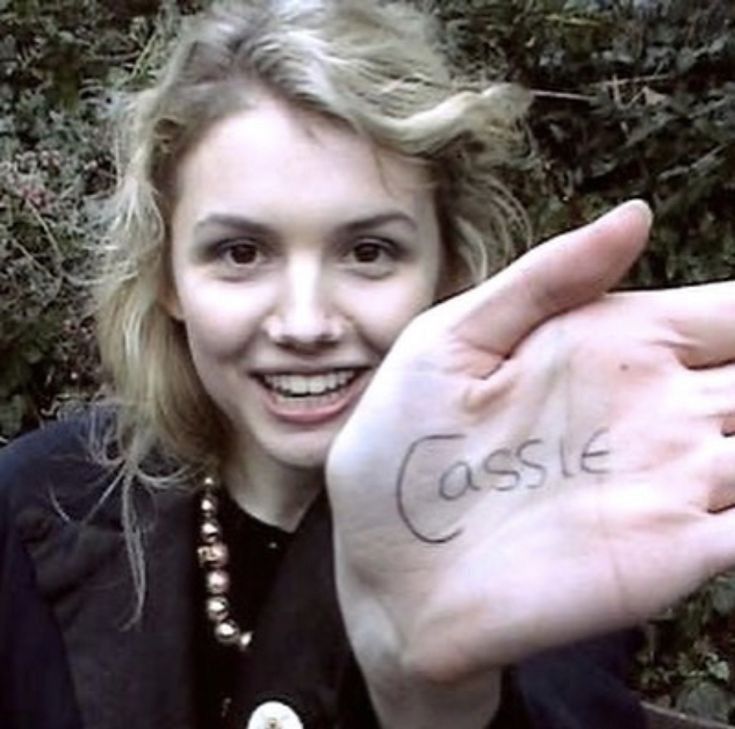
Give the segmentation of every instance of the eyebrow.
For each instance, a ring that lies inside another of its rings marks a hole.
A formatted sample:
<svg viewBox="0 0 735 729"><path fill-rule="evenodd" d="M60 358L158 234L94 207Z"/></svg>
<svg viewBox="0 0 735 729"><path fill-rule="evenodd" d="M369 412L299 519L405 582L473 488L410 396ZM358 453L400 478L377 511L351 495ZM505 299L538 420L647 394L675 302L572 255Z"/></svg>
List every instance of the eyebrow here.
<svg viewBox="0 0 735 729"><path fill-rule="evenodd" d="M272 228L263 223L245 216L225 213L212 213L196 223L194 227L195 231L212 227L219 227L246 232L251 234L267 236L274 233ZM401 223L415 231L419 230L416 221L409 215L396 209L359 218L340 224L337 228L338 234L354 234L392 223Z"/></svg>

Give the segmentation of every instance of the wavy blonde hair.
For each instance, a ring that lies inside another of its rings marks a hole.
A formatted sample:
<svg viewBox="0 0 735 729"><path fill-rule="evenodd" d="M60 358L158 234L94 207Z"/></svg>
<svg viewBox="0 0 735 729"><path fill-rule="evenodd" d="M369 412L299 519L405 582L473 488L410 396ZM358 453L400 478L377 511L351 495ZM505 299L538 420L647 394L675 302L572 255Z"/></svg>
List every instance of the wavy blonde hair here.
<svg viewBox="0 0 735 729"><path fill-rule="evenodd" d="M176 172L179 161L216 120L247 107L249 88L264 88L291 104L346 124L378 145L425 164L433 183L450 276L456 287L478 281L508 256L516 230L526 233L525 215L495 175L498 167L515 155L528 96L512 85L481 87L451 73L437 43L432 16L402 4L365 0L234 0L218 3L200 17L190 21L154 86L130 97L121 116L116 151L119 181L108 207L109 218L97 294L98 334L103 366L111 379L118 406L114 435L122 482L162 483L144 468L151 452L159 449L191 467L218 463L228 427L204 391L191 362L184 331L160 304L170 283L169 258L169 222L176 199Z"/></svg>

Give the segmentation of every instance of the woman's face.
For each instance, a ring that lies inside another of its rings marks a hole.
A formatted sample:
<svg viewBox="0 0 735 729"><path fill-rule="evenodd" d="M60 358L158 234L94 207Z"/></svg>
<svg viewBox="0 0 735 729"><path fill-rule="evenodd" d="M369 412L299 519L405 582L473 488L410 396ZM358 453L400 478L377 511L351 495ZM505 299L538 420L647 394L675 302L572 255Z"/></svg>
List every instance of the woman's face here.
<svg viewBox="0 0 735 729"><path fill-rule="evenodd" d="M324 464L329 446L360 398L377 366L407 322L435 300L442 260L440 240L432 193L421 167L377 149L352 132L325 119L307 116L264 94L251 109L231 114L213 126L182 162L178 178L178 199L171 222L173 288L166 307L185 327L193 363L206 391L231 425L239 447L260 449L259 456L293 467L310 468Z"/></svg>

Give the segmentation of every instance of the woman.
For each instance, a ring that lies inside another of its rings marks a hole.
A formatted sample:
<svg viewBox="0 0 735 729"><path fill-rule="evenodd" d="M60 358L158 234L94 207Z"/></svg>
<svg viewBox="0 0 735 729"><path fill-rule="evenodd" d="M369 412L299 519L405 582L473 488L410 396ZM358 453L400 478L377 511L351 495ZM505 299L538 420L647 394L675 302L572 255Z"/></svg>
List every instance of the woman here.
<svg viewBox="0 0 735 729"><path fill-rule="evenodd" d="M665 479L658 457L673 441L669 432L650 438L657 458L620 461L618 444L645 416L596 405L623 351L657 362L647 336L622 338L621 350L604 343L596 377L587 377L569 344L597 330L673 308L682 297L597 299L623 275L645 241L651 215L638 202L531 254L493 280L422 314L426 309L482 278L524 218L492 173L509 152L526 98L508 87L475 92L451 78L427 37L425 18L401 5L283 1L235 3L213 9L182 39L157 84L131 101L99 292L99 345L115 391L115 406L22 439L3 453L0 476L9 513L5 532L17 531L38 579L13 604L42 603L39 621L51 628L50 604L62 633L80 721L87 727L353 727L640 726L640 710L620 685L629 639L606 639L522 660L549 647L631 622L691 588L715 563L687 564L656 590L631 582L621 533L651 532L651 521L617 518L593 544L589 509L579 512L577 496L558 497L560 485L574 479L572 493L602 493L593 527L618 514L609 501L648 470L656 487ZM560 599L549 599L547 568L569 577ZM629 379L617 374L620 391L629 395L641 381L634 356ZM11 722L23 724L23 689L12 698ZM679 372L668 359L654 373L669 383ZM328 453L327 480L335 516L334 532L323 490ZM628 588L656 604L619 599ZM580 546L591 559L572 559ZM689 424L678 410L671 422Z"/></svg>

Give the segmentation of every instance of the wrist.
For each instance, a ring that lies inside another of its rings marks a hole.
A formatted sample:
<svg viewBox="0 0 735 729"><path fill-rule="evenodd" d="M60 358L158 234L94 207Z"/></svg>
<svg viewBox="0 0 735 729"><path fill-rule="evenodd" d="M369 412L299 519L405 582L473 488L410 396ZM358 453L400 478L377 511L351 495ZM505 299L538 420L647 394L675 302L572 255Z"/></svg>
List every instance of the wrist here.
<svg viewBox="0 0 735 729"><path fill-rule="evenodd" d="M410 605L402 611L392 604L389 610L384 601L376 599L374 591L367 588L362 579L341 560L341 544L336 540L336 576L341 609L353 651L363 677L372 704L381 726L387 729L434 729L440 725L457 729L484 729L494 717L500 704L502 669L499 664L487 663L480 669L464 665L462 661L447 661L446 650L443 659L429 647L441 642L428 637L437 634L436 625L425 626L423 620L415 621L409 631L396 620L395 614L410 614Z"/></svg>
<svg viewBox="0 0 735 729"><path fill-rule="evenodd" d="M440 725L457 729L485 729L497 712L500 704L502 672L500 668L486 669L471 676L456 680L439 680L428 676L418 667L404 663L400 664L394 660L382 660L379 669L371 661L371 666L361 666L367 689L381 727L408 729L434 729Z"/></svg>
<svg viewBox="0 0 735 729"><path fill-rule="evenodd" d="M403 729L434 729L440 725L457 729L484 729L497 713L500 703L502 670L494 669L462 681L449 684L405 676L398 678L394 677L392 681L374 682L366 675L366 680L370 697L381 726L386 728L399 727Z"/></svg>

